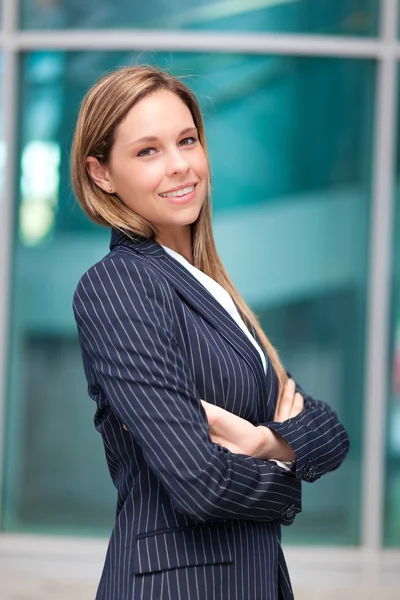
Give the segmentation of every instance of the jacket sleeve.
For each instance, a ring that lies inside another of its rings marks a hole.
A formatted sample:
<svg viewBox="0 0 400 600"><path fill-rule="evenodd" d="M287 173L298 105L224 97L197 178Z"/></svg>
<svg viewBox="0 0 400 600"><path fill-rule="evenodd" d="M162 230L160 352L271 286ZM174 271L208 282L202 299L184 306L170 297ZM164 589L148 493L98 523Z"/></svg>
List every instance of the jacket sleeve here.
<svg viewBox="0 0 400 600"><path fill-rule="evenodd" d="M75 293L73 306L81 348L110 408L140 446L147 464L162 483L178 510L197 520L231 519L274 520L289 525L301 508L301 483L291 472L285 472L277 465L243 455L235 454L212 442L209 436L206 416L190 370L178 345L175 334L174 304L171 288L151 272L140 257L125 256L107 257L82 276Z"/></svg>
<svg viewBox="0 0 400 600"><path fill-rule="evenodd" d="M300 414L281 423L277 422L271 422L264 424L282 436L292 448L296 456L292 470L297 478L305 481L312 482L318 479L323 475L338 468L348 453L349 447L349 439L345 429L338 419L336 414L325 402L313 400L296 382L296 391L304 397L304 409ZM292 377L288 372L288 377Z"/></svg>

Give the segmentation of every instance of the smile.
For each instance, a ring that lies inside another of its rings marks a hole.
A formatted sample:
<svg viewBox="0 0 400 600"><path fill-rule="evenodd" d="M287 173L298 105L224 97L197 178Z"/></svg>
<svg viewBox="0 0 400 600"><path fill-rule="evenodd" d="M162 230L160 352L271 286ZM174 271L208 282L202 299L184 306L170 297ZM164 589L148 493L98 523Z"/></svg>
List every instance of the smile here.
<svg viewBox="0 0 400 600"><path fill-rule="evenodd" d="M181 197L190 193L194 191L195 185L185 187L175 191L166 193L158 194L162 197L166 198L170 198Z"/></svg>

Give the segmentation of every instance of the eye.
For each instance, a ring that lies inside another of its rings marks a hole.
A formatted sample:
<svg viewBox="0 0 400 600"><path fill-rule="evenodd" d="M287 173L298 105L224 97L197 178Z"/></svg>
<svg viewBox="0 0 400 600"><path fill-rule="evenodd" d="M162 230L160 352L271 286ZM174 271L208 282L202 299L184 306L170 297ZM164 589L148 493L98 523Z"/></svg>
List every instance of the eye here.
<svg viewBox="0 0 400 600"><path fill-rule="evenodd" d="M190 145L194 144L197 140L197 138L193 137L188 137L181 140L180 144L183 145Z"/></svg>
<svg viewBox="0 0 400 600"><path fill-rule="evenodd" d="M155 148L144 148L139 152L137 156L141 157L145 157L153 155L149 152L154 151L155 151Z"/></svg>

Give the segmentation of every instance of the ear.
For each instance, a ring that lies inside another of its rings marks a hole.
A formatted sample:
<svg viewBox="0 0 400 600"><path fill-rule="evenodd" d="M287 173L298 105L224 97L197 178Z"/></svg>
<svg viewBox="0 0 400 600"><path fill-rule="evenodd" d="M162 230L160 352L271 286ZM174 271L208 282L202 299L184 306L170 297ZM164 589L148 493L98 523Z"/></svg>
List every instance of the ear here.
<svg viewBox="0 0 400 600"><path fill-rule="evenodd" d="M109 172L106 166L102 165L97 158L90 156L86 160L86 169L89 175L94 182L104 191L108 193L113 193L113 184L112 184Z"/></svg>

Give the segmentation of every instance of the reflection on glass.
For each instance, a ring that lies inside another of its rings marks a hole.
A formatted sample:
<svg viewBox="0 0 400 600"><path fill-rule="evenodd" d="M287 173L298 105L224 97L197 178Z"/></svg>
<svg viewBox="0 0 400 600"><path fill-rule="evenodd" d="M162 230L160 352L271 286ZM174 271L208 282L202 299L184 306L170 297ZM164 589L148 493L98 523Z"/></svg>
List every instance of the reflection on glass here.
<svg viewBox="0 0 400 600"><path fill-rule="evenodd" d="M21 24L23 28L42 29L60 29L77 28L89 29L128 28L215 30L250 31L354 35L373 35L377 32L379 0L201 0L195 3L184 0L176 0L172 3L161 0L150 0L142 3L129 0L87 0L81 3L74 0L66 0L62 2L44 2L40 0L22 0Z"/></svg>
<svg viewBox="0 0 400 600"><path fill-rule="evenodd" d="M170 53L139 56L141 61L167 66L177 75L193 74L187 80L202 104L212 165L214 222L217 245L235 284L255 309L291 373L309 393L330 403L347 427L352 439L351 454L341 469L315 484L304 486L304 512L285 533L293 543L355 544L358 540L360 499L360 466L366 264L369 211L369 167L374 67L369 61L253 56ZM36 53L24 56L21 123L19 219L14 254L12 334L10 348L8 431L3 525L9 530L92 533L108 533L113 518L115 497L105 464L100 438L92 426L94 405L87 396L71 306L72 294L82 273L108 251L109 231L91 224L71 196L68 166L70 144L80 101L90 85L107 69L132 62L132 55L106 52L64 53Z"/></svg>
<svg viewBox="0 0 400 600"><path fill-rule="evenodd" d="M31 141L22 149L21 158L21 194L20 217L20 230L22 241L27 245L34 245L40 242L52 228L58 203L60 148L58 144L53 142Z"/></svg>

